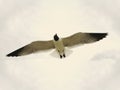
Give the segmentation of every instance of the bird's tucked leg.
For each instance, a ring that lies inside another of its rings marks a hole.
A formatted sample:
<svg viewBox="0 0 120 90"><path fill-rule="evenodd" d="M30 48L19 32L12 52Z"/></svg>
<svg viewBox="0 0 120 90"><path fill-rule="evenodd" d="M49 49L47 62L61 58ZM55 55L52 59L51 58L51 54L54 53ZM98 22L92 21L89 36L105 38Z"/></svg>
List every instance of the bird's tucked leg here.
<svg viewBox="0 0 120 90"><path fill-rule="evenodd" d="M62 60L62 56L59 50L58 51L59 55Z"/></svg>
<svg viewBox="0 0 120 90"><path fill-rule="evenodd" d="M58 49L58 52L60 56L61 60L63 56L65 59L66 56L64 51L62 52L61 53Z"/></svg>
<svg viewBox="0 0 120 90"><path fill-rule="evenodd" d="M65 53L63 53L63 57L66 57Z"/></svg>
<svg viewBox="0 0 120 90"><path fill-rule="evenodd" d="M65 52L65 50L63 50L63 57L65 58L66 57Z"/></svg>
<svg viewBox="0 0 120 90"><path fill-rule="evenodd" d="M62 59L62 55L60 55L61 60Z"/></svg>

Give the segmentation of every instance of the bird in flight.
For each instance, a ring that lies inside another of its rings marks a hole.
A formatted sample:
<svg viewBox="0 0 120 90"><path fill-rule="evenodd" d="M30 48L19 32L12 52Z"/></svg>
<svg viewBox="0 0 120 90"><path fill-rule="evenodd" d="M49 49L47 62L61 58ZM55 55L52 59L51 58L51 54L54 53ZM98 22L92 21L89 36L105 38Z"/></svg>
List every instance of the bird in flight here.
<svg viewBox="0 0 120 90"><path fill-rule="evenodd" d="M54 49L56 49L60 57L60 58L65 57L66 57L65 52L65 47L69 47L77 45L81 44L79 45L81 45L90 43L98 41L106 37L107 35L107 33L89 33L79 32L72 35L64 38L59 38L57 34L54 35L53 40L43 41L35 41L18 49L6 55L9 57L10 56L17 56L15 57L20 56L27 55L33 53L43 50Z"/></svg>

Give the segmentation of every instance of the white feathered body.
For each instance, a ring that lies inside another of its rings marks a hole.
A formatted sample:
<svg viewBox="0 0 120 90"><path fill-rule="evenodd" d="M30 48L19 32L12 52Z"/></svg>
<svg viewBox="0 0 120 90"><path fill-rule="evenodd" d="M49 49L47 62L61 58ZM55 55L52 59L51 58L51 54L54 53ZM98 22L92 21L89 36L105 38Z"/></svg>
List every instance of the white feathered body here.
<svg viewBox="0 0 120 90"><path fill-rule="evenodd" d="M57 40L59 41L54 41L54 44L56 49L59 53L63 53L64 51L64 45L62 39Z"/></svg>

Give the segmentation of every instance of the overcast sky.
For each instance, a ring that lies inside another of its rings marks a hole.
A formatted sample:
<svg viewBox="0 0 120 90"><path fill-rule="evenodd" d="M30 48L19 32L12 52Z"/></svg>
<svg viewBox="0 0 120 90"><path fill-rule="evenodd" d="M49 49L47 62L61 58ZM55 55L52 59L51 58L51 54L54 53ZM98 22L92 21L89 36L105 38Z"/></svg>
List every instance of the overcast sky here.
<svg viewBox="0 0 120 90"><path fill-rule="evenodd" d="M120 55L119 57L120 49L119 45L120 43L120 30L119 32L120 26L119 24L120 20L120 11L119 13L120 5L120 0L0 0L0 37L1 41L0 46L0 90L120 90L120 85L119 87L120 79ZM67 48L67 57L63 59L59 59L59 56L57 57L54 50L51 50L30 55L21 57L6 57L5 55L33 41L38 40L48 40L53 39L53 35L56 33L61 37L65 37L78 32L108 32L108 37L96 43L80 46L73 48Z"/></svg>

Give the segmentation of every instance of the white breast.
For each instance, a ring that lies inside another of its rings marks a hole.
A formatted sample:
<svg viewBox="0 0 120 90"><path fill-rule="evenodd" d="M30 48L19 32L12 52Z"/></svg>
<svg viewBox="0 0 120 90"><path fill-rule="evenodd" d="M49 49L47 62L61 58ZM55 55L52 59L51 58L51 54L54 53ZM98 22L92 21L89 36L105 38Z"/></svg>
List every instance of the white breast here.
<svg viewBox="0 0 120 90"><path fill-rule="evenodd" d="M61 54L64 50L64 46L62 40L61 39L57 41L54 41L54 43L56 50L60 52Z"/></svg>

